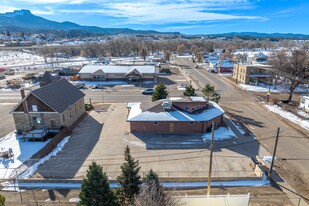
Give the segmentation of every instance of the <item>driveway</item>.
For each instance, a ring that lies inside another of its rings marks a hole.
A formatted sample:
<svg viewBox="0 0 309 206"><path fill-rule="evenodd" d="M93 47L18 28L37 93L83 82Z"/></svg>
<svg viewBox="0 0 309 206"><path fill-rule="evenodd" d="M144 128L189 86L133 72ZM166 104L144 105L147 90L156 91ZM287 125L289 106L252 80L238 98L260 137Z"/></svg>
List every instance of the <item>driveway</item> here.
<svg viewBox="0 0 309 206"><path fill-rule="evenodd" d="M126 122L127 112L126 104L120 103L118 104L111 104L110 108L105 112L98 113L93 111L89 116L74 132L70 140L60 153L55 157L45 163L39 169L37 176L42 176L46 178L83 178L90 163L94 160L101 165L108 176L115 180L120 173L120 167L124 160L123 153L125 146L130 145L132 156L140 161L142 176L151 169L157 172L162 177L207 177L209 164L209 144L203 142L200 134L188 135L159 135L133 134L129 133L129 123ZM238 143L251 140L234 138L227 141L218 142L214 154L213 177L243 177L254 176L251 164L251 157L261 153L266 154L265 151L261 151L258 144L252 144L244 148L238 146Z"/></svg>

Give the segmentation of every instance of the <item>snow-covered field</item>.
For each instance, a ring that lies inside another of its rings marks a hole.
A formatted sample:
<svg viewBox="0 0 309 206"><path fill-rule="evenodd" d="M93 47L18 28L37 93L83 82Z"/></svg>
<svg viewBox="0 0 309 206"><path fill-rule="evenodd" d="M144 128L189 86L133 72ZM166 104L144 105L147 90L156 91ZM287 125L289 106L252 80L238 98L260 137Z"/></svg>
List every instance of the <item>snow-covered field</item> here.
<svg viewBox="0 0 309 206"><path fill-rule="evenodd" d="M14 51L0 51L0 66L18 65L27 64L40 63L44 63L44 58L35 54L30 53L26 52Z"/></svg>
<svg viewBox="0 0 309 206"><path fill-rule="evenodd" d="M285 92L289 92L289 91L288 87L282 86L280 86L278 85L275 90L274 86L269 87L269 85L261 85L257 86L244 84L239 84L240 87L245 90L255 92L268 92L270 87L270 92L276 93ZM309 92L309 88L299 87L297 87L295 91L297 93Z"/></svg>
<svg viewBox="0 0 309 206"><path fill-rule="evenodd" d="M43 142L33 142L21 141L21 136L17 136L14 131L0 140L0 148L4 150L6 150L10 148L12 148L14 155L15 156L11 159L2 159L0 162L0 179L5 179L11 177L9 176L14 176L17 174L12 174L12 172L20 166L27 160L45 146L49 141L50 140Z"/></svg>
<svg viewBox="0 0 309 206"><path fill-rule="evenodd" d="M304 129L309 130L309 120L302 119L296 116L295 114L285 111L281 108L276 105L271 105L263 104L268 110L279 115L284 118L294 123L299 125L304 128Z"/></svg>
<svg viewBox="0 0 309 206"><path fill-rule="evenodd" d="M232 130L228 127L220 127L214 131L214 139L215 141L229 139L235 137L236 139L236 136ZM207 133L206 133L202 135L202 138L205 140L203 141L207 140L211 140L212 138L211 132Z"/></svg>

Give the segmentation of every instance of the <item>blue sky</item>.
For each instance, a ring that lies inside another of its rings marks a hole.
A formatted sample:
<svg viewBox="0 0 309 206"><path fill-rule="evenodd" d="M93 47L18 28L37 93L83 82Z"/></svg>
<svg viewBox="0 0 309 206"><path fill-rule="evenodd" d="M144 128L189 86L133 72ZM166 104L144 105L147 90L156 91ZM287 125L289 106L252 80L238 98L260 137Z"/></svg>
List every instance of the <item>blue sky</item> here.
<svg viewBox="0 0 309 206"><path fill-rule="evenodd" d="M83 25L94 26L118 28L128 28L146 30L169 31L178 31L185 34L208 34L234 32L297 33L309 34L309 0L134 0L45 0L1 0L0 13L8 12L19 9L29 9L32 13L54 21L69 21Z"/></svg>

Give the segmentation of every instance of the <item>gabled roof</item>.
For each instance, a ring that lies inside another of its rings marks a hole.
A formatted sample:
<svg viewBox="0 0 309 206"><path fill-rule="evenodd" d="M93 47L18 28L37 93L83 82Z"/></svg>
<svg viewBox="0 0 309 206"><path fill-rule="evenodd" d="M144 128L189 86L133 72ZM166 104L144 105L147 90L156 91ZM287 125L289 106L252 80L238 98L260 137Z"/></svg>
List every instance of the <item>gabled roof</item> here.
<svg viewBox="0 0 309 206"><path fill-rule="evenodd" d="M139 75L143 75L142 74L139 70L135 69L137 68L133 68L129 70L126 74L126 76L130 74L135 73Z"/></svg>
<svg viewBox="0 0 309 206"><path fill-rule="evenodd" d="M151 65L136 65L132 66L118 65L86 65L78 72L81 73L93 73L97 71L97 70L101 70L105 73L121 73L125 74L132 70L132 69L136 69L138 72L143 73L155 73L156 69L155 70L155 66Z"/></svg>
<svg viewBox="0 0 309 206"><path fill-rule="evenodd" d="M35 90L28 93L28 95L20 102L18 104L13 111L31 94L32 94L40 100L51 108L58 113L62 113L63 112L78 101L85 96L85 94L79 90L65 79L61 79Z"/></svg>
<svg viewBox="0 0 309 206"><path fill-rule="evenodd" d="M45 72L41 78L38 80L41 82L52 83L58 80L57 79L57 78L52 75L51 74L50 72L46 71Z"/></svg>

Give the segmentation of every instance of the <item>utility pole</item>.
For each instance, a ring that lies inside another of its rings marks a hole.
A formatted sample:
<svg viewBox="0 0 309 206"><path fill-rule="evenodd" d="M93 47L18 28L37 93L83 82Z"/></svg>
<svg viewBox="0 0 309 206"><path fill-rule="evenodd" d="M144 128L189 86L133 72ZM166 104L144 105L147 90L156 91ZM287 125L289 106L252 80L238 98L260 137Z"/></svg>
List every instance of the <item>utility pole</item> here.
<svg viewBox="0 0 309 206"><path fill-rule="evenodd" d="M213 156L214 140L214 130L215 124L216 123L212 122L212 138L210 148L210 158L209 169L208 180L207 195L211 194L210 193L211 176L212 170L212 160Z"/></svg>
<svg viewBox="0 0 309 206"><path fill-rule="evenodd" d="M271 174L273 170L273 167L275 159L277 147L279 136L280 131L280 127L278 127L277 132L277 133L274 149L272 159L270 168L268 176L268 180L269 179L271 178Z"/></svg>

